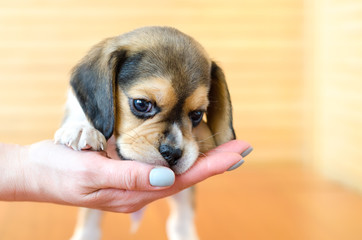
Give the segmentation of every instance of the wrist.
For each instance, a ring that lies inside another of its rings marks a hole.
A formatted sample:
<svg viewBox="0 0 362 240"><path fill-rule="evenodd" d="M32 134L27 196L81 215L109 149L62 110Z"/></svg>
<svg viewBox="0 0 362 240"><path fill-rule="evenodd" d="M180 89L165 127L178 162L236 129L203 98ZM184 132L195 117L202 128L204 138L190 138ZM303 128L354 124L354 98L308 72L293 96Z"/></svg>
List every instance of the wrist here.
<svg viewBox="0 0 362 240"><path fill-rule="evenodd" d="M0 174L1 172L0 181L1 181L0 188L0 200L5 200L12 201L21 200L19 198L24 190L24 169L23 165L24 159L26 155L26 147L18 145L5 144L1 144L0 147L1 152L0 161Z"/></svg>
<svg viewBox="0 0 362 240"><path fill-rule="evenodd" d="M14 200L19 201L28 201L35 200L35 196L37 195L37 191L36 191L38 183L36 180L37 175L34 171L32 160L31 145L23 146L19 151L18 163L17 166L19 170L18 171L16 191L15 198Z"/></svg>

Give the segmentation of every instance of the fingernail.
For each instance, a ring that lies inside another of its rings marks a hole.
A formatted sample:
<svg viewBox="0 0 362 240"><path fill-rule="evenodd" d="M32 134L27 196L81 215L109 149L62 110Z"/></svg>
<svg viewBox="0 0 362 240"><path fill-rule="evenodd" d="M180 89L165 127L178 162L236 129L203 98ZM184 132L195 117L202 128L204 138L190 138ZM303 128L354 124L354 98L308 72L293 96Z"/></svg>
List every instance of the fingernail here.
<svg viewBox="0 0 362 240"><path fill-rule="evenodd" d="M239 167L244 163L244 161L242 158L241 160L229 168L227 171L231 171L234 170Z"/></svg>
<svg viewBox="0 0 362 240"><path fill-rule="evenodd" d="M170 169L165 167L157 167L152 169L149 175L149 180L151 185L155 187L164 187L173 185L173 184L175 180L175 176L174 172Z"/></svg>
<svg viewBox="0 0 362 240"><path fill-rule="evenodd" d="M243 158L250 154L253 150L253 147L249 147L249 148L245 150L245 151L241 153L241 155Z"/></svg>

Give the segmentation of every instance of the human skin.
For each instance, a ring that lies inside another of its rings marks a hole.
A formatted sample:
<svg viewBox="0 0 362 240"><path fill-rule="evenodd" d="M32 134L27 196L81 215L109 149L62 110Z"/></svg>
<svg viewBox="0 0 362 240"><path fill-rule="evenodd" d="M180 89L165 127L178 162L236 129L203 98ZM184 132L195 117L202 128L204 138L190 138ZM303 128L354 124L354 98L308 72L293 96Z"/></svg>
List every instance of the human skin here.
<svg viewBox="0 0 362 240"><path fill-rule="evenodd" d="M251 147L246 141L234 140L219 146L200 157L197 161L188 171L183 174L175 176L170 168L155 166L135 161L120 161L115 151L114 138L108 142L107 152L101 151L75 151L65 146L55 144L50 140L41 141L27 146L4 144L0 144L0 200L11 201L26 201L47 202L98 209L109 211L127 213L137 211L149 203L161 198L172 195L212 176L223 173L234 166L240 165L243 161L241 154ZM162 184L152 184L153 180L150 176L151 171Z"/></svg>

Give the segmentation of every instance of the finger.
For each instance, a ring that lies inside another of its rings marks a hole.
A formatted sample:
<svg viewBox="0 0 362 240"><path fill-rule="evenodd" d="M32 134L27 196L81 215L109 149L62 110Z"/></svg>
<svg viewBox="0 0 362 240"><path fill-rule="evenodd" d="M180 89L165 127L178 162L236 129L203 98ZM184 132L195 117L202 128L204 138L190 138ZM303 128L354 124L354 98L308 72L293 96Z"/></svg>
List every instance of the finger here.
<svg viewBox="0 0 362 240"><path fill-rule="evenodd" d="M208 156L200 158L194 165L191 169L184 174L177 177L177 182L182 188L191 186L199 182L204 180L209 177L223 173L236 164L243 160L240 154L233 152L218 152Z"/></svg>
<svg viewBox="0 0 362 240"><path fill-rule="evenodd" d="M233 152L238 153L242 155L242 157L244 157L250 153L253 149L250 144L242 140L233 140L223 144L208 152L207 155L210 155L221 152Z"/></svg>
<svg viewBox="0 0 362 240"><path fill-rule="evenodd" d="M161 190L173 185L175 179L175 175L169 168L161 167L156 167L139 162L129 161L122 161L108 160L103 162L98 173L98 182L101 188L113 188L137 191L144 190ZM180 190L191 186L211 176L222 173L229 169L236 164L240 164L242 160L241 154L251 146L246 142L238 140L234 140L219 146L213 150L207 153L205 157L200 158L189 171L182 175L177 177L177 185L173 188Z"/></svg>
<svg viewBox="0 0 362 240"><path fill-rule="evenodd" d="M210 177L227 171L231 167L243 160L242 159L241 153L250 148L250 144L242 141L233 141L217 147L221 151L214 151L210 154L208 153L206 157L201 158L194 164L192 168L185 173L176 177L175 183L172 187L160 190L162 191L144 192L138 191L137 196L149 202L165 197L172 195L178 192ZM224 152L227 150L235 151L233 152ZM119 211L114 209L111 211ZM132 193L136 194L135 192Z"/></svg>
<svg viewBox="0 0 362 240"><path fill-rule="evenodd" d="M251 147L249 143L239 140L234 140L221 145L210 151L206 153L206 157L199 158L192 168L184 174L177 177L173 189L184 189L189 187L208 178L225 172L226 171L234 169L241 165L244 161L242 156L244 152L249 151Z"/></svg>
<svg viewBox="0 0 362 240"><path fill-rule="evenodd" d="M165 167L157 167L150 165L138 162L132 161L124 161L109 160L105 161L102 161L102 164L97 172L97 182L100 188L112 188L135 191L150 190L160 190L172 186L175 180L174 172L170 169Z"/></svg>
<svg viewBox="0 0 362 240"><path fill-rule="evenodd" d="M119 160L119 157L117 151L117 147L115 141L115 137L113 136L108 140L107 144L107 148L106 150L107 154L110 158Z"/></svg>
<svg viewBox="0 0 362 240"><path fill-rule="evenodd" d="M150 193L148 197L155 199L172 195L182 190L192 186L206 179L215 175L223 173L232 166L242 160L241 154L231 152L225 153L215 153L210 156L205 157L200 159L194 164L192 168L185 173L181 175L177 176L174 185L170 188L162 191Z"/></svg>

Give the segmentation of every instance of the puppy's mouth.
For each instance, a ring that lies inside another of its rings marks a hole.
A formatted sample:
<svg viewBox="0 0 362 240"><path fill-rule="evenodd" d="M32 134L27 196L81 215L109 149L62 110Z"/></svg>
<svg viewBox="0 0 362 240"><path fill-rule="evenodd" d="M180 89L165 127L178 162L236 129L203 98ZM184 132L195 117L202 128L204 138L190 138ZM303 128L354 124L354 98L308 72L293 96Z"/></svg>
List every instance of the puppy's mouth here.
<svg viewBox="0 0 362 240"><path fill-rule="evenodd" d="M147 154L139 159L131 158L133 157L128 157L123 154L122 155L121 147L120 149L117 145L116 150L116 151L120 160L125 161L133 161L142 162L153 165L158 166L162 166L170 168L173 170L174 165L170 165L167 161L162 158L161 156L158 158L156 158L160 160L151 160L148 156L147 158Z"/></svg>
<svg viewBox="0 0 362 240"><path fill-rule="evenodd" d="M156 166L162 166L167 167L174 171L176 175L179 175L187 171L193 164L196 160L198 156L199 155L192 152L193 151L184 152L177 160L173 159L171 159L165 160L168 158L163 157L161 153L146 153L142 154L143 156L136 154L134 154L139 156L135 157L128 157L124 154L122 154L122 149L117 146L116 150L118 155L121 160L126 161L135 161L142 162Z"/></svg>

